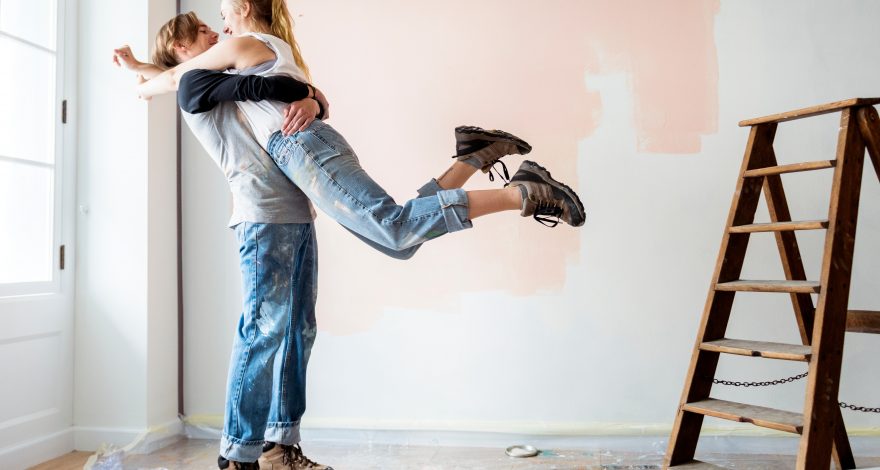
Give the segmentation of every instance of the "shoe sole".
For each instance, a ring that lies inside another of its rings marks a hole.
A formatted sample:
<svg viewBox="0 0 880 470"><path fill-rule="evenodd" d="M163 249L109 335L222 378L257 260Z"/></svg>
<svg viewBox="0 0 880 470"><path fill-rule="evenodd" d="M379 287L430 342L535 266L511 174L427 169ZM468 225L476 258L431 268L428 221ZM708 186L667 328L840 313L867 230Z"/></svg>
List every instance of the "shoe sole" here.
<svg viewBox="0 0 880 470"><path fill-rule="evenodd" d="M553 178L548 170L539 164L533 161L525 160L522 165L529 165L528 171L529 171L537 175L545 182L553 186L562 191L575 202L578 210L581 222L580 224L571 224L571 226L578 227L583 225L586 219L584 206L581 201L576 192L567 185L558 181Z"/></svg>
<svg viewBox="0 0 880 470"><path fill-rule="evenodd" d="M508 142L517 146L521 155L528 154L532 149L531 145L522 139L512 134L499 130L488 130L475 126L460 126L455 128L456 138L457 142L465 142L478 139L493 142ZM467 139L460 139L459 136L465 136L470 137Z"/></svg>

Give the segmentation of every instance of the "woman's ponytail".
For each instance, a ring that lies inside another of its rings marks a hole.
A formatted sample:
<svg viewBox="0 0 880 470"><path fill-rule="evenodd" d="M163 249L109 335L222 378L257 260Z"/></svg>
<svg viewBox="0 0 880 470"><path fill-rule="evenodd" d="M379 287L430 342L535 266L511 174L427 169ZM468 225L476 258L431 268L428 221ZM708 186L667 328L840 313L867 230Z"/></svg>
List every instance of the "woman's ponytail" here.
<svg viewBox="0 0 880 470"><path fill-rule="evenodd" d="M302 55L293 33L293 22L288 10L285 0L271 0L271 21L270 28L273 35L280 38L289 44L291 48L295 63L303 72L310 83L312 80L309 68L303 59Z"/></svg>

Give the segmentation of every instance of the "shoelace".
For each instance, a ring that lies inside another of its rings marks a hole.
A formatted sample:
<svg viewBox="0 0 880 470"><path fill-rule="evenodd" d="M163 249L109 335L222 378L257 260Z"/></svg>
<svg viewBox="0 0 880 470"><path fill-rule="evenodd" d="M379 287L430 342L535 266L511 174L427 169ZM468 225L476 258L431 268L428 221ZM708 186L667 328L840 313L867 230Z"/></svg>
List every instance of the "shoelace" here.
<svg viewBox="0 0 880 470"><path fill-rule="evenodd" d="M299 444L283 448L282 464L295 468L316 468L320 466L319 464L311 460L304 455ZM301 464L304 467L300 467Z"/></svg>
<svg viewBox="0 0 880 470"><path fill-rule="evenodd" d="M490 163L489 176L490 182L494 182L495 178L493 174L493 169L505 183L505 187L510 181L509 173L506 165L502 160L496 160ZM502 166L503 174L496 169L494 165L499 164Z"/></svg>
<svg viewBox="0 0 880 470"><path fill-rule="evenodd" d="M557 226L560 222L560 218L563 213L563 209L551 202L540 202L537 206L533 215L534 219L541 224L551 228ZM555 219L551 218L555 216Z"/></svg>

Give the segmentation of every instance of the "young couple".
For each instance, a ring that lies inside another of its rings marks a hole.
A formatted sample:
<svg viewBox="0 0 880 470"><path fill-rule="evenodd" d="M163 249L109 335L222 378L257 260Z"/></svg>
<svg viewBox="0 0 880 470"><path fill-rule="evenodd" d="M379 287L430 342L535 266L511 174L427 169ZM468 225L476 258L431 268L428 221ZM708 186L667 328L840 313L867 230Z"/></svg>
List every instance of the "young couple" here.
<svg viewBox="0 0 880 470"><path fill-rule="evenodd" d="M552 178L546 168L526 160L511 179L504 167L504 189L465 191L461 187L478 170L489 173L507 155L529 153L532 147L509 133L462 126L455 130L457 160L440 176L419 188L418 197L399 206L360 166L357 156L342 136L322 120L329 116L329 102L310 82L310 74L292 34L292 23L284 0L222 0L220 8L225 32L233 37L224 41L192 13L179 15L160 28L151 64L137 61L127 46L114 50L114 62L139 74L138 94L144 99L176 90L185 121L227 177L234 203L230 226L235 229L240 249L244 307L234 338L228 378L224 422L218 467L242 469L268 468L329 469L305 457L300 446L299 422L305 410L306 368L316 332L317 250L312 203L370 246L399 260L411 257L423 243L447 233L472 227L472 219L493 213L514 210L552 227L561 222L580 227L585 221L584 207L572 189Z"/></svg>

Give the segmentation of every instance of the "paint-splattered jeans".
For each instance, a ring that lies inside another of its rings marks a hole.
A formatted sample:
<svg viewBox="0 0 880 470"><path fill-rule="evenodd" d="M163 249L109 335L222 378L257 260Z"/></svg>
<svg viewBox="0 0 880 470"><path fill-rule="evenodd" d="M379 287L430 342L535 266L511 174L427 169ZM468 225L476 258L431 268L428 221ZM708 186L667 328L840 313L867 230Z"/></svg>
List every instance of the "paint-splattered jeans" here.
<svg viewBox="0 0 880 470"><path fill-rule="evenodd" d="M472 227L472 223L468 218L468 199L463 189L442 190L433 179L419 190L419 197L398 205L390 195L370 177L360 165L357 156L342 136L328 124L315 120L307 130L285 137L279 131L272 135L267 146L269 153L283 173L307 195L313 204L371 246L394 258L406 259L412 256L425 241L436 238L444 234Z"/></svg>
<svg viewBox="0 0 880 470"><path fill-rule="evenodd" d="M226 459L249 462L259 459L264 440L285 444L294 444L300 442L299 423L305 409L306 369L316 332L315 307L317 291L317 245L313 224L262 224L245 222L235 226L239 246L243 286L243 311L234 337L228 377L225 416L220 452Z"/></svg>

